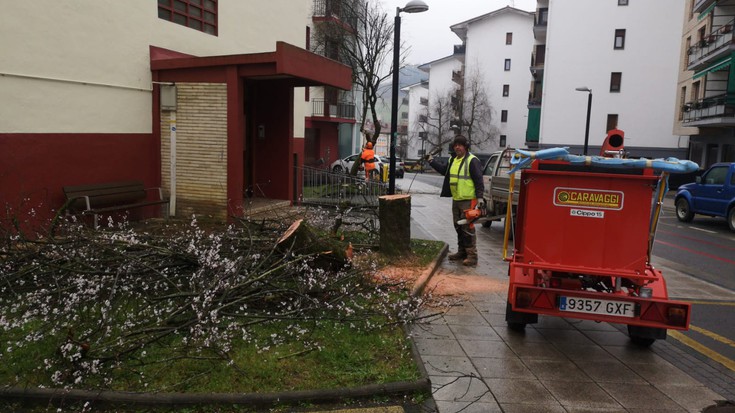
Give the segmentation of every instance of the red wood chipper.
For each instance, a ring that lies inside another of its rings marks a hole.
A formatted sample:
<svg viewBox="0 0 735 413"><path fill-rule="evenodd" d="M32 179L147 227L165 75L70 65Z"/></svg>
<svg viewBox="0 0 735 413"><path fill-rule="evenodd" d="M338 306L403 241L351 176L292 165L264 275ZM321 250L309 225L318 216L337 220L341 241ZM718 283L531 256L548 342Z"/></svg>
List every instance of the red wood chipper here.
<svg viewBox="0 0 735 413"><path fill-rule="evenodd" d="M554 316L626 324L631 341L640 345L650 345L657 339L665 339L667 329L687 330L690 322L690 303L670 300L662 273L651 265L651 250L666 185L667 173L655 168L654 161L613 159L554 154L547 156L549 160L535 159L541 152L527 153L526 166L522 171L514 234L514 251L509 260L509 284L506 320L510 328L523 329L528 323L536 323L539 315ZM507 219L512 219L509 208ZM664 164L674 164L667 159Z"/></svg>

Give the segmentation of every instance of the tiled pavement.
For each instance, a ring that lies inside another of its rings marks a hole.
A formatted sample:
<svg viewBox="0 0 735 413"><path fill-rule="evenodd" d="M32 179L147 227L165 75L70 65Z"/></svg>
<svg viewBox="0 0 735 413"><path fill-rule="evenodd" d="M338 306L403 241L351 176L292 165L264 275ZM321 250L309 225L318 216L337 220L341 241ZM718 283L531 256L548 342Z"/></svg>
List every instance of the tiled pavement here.
<svg viewBox="0 0 735 413"><path fill-rule="evenodd" d="M502 226L495 223L491 229L478 228L479 266L468 268L444 260L440 273L461 284L463 276L487 277L488 288L480 292L468 292L467 300L425 323L414 326L413 333L419 352L431 379L436 412L697 412L718 400L732 399L735 392L735 375L729 370L674 343L672 339L658 341L648 349L631 345L622 325L540 316L538 324L528 326L523 333L508 330L504 320L507 288L507 263L502 260ZM443 240L454 250L456 242L449 215L451 200L438 197L438 189L414 181L411 185L412 203L411 221L412 237ZM665 263L654 263L664 272L671 298L735 300L734 292L697 280L665 267ZM408 179L402 179L397 188L409 185Z"/></svg>

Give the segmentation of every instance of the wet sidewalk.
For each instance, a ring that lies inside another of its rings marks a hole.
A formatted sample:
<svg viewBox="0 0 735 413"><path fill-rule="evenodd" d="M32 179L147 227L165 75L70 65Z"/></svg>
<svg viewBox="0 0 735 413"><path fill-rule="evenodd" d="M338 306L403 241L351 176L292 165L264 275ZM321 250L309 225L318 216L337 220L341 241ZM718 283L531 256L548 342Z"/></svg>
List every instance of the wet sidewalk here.
<svg viewBox="0 0 735 413"><path fill-rule="evenodd" d="M421 357L431 379L437 412L657 412L698 412L733 393L711 384L706 377L716 378L722 374L709 363L694 356L675 344L672 338L657 341L648 349L631 344L624 326L589 321L540 316L538 324L528 325L523 333L508 329L505 320L508 263L502 260L502 223L495 223L489 228L477 228L480 263L472 269L444 260L425 290L441 289L452 294L449 309L432 309L439 315L413 327L412 332ZM438 197L438 188L404 178L396 187L405 191L410 183L412 199L411 223L412 237L446 241L452 251L456 251L456 236L450 220L450 199ZM653 262L664 273L672 299L735 300L735 292L689 277L667 267L665 262ZM664 213L673 215L673 203L669 196Z"/></svg>

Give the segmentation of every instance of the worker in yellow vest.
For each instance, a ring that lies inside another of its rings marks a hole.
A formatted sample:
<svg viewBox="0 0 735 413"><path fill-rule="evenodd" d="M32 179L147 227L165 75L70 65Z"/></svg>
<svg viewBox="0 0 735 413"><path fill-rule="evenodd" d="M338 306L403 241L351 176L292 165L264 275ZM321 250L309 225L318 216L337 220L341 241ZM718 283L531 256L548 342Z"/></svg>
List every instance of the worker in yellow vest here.
<svg viewBox="0 0 735 413"><path fill-rule="evenodd" d="M482 167L480 160L469 152L469 147L466 137L457 134L452 144L454 155L446 163L433 159L432 155L427 155L428 162L435 170L445 176L441 194L442 198L452 196L452 221L457 232L458 248L457 252L448 256L450 261L457 261L462 260L462 264L468 266L475 266L477 262L476 236L474 226L470 223L462 225L457 222L466 218L464 211L479 206L483 208L485 202L483 198L484 190Z"/></svg>

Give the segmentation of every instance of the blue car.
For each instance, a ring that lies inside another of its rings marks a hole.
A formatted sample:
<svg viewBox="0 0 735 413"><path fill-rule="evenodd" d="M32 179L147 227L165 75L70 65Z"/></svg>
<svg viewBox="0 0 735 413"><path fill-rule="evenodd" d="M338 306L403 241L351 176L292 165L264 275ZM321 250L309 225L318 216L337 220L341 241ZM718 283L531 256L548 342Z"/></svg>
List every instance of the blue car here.
<svg viewBox="0 0 735 413"><path fill-rule="evenodd" d="M703 173L701 177L696 177L696 182L680 186L675 197L676 215L681 222L689 222L693 219L695 214L726 218L731 230L735 232L735 163L716 163Z"/></svg>

